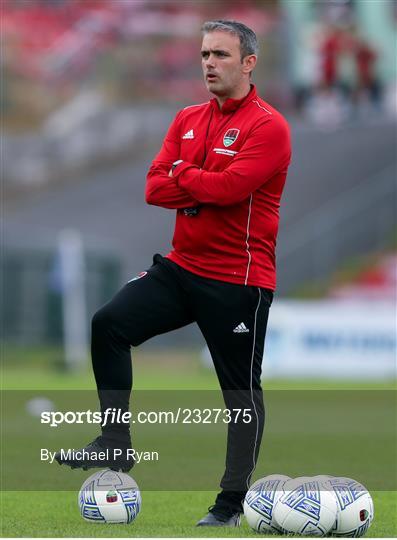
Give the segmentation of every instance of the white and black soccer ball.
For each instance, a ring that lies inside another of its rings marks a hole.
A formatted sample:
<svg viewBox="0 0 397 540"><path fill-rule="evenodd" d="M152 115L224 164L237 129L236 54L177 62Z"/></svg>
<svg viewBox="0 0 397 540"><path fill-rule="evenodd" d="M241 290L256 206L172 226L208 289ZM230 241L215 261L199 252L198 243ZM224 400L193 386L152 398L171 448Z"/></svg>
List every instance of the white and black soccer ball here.
<svg viewBox="0 0 397 540"><path fill-rule="evenodd" d="M361 537L366 533L372 522L374 517L374 507L371 495L362 484L352 479L343 477L336 477L328 480L328 484L333 492L337 502L337 514L335 523L331 531L332 536L347 537Z"/></svg>
<svg viewBox="0 0 397 540"><path fill-rule="evenodd" d="M109 469L105 469L92 475L83 483L78 496L78 502L81 515L87 521L99 523L131 523L136 519L141 507L141 495L138 487L134 479L127 474L114 471Z"/></svg>
<svg viewBox="0 0 397 540"><path fill-rule="evenodd" d="M330 489L325 489L321 481L304 477L303 482L301 478L286 481L283 487L284 492L280 497L274 507L273 517L276 523L284 533L290 533L302 535L323 537L328 534L335 522L337 513L337 502L334 494Z"/></svg>
<svg viewBox="0 0 397 540"><path fill-rule="evenodd" d="M249 488L244 501L244 514L250 527L257 532L263 533L276 532L281 532L279 528L274 521L273 516L273 509L275 504L283 493L283 484L291 478L284 475L272 474L258 480Z"/></svg>

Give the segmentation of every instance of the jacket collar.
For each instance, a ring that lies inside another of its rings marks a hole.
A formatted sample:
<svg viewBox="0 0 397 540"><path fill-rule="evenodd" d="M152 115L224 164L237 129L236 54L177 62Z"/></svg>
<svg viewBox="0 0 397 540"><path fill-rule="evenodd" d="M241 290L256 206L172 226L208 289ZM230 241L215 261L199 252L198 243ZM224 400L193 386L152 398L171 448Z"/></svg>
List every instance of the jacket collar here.
<svg viewBox="0 0 397 540"><path fill-rule="evenodd" d="M243 98L238 100L230 98L229 97L220 108L216 98L211 99L210 102L215 111L220 112L223 114L227 114L235 111L239 108L244 106L257 97L256 88L254 84L251 84L249 93Z"/></svg>

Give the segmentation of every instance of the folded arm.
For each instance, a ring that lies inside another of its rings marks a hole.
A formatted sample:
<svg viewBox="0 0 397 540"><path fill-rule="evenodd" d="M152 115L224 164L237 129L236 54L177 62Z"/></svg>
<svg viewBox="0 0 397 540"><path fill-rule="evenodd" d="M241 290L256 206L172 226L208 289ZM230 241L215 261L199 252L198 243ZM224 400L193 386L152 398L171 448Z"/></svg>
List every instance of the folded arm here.
<svg viewBox="0 0 397 540"><path fill-rule="evenodd" d="M209 172L201 169L195 165L183 161L175 170L173 176L178 186L187 192L198 202L222 206L235 204L245 199L278 172L282 170L289 164L291 151L290 150L289 130L286 124L273 122L271 118L254 129L228 167L223 172Z"/></svg>
<svg viewBox="0 0 397 540"><path fill-rule="evenodd" d="M184 189L178 185L174 177L168 175L173 163L180 158L180 136L177 124L178 114L169 129L163 143L161 150L152 163L147 176L145 195L146 201L149 204L171 209L191 207L195 207L199 205L196 199Z"/></svg>

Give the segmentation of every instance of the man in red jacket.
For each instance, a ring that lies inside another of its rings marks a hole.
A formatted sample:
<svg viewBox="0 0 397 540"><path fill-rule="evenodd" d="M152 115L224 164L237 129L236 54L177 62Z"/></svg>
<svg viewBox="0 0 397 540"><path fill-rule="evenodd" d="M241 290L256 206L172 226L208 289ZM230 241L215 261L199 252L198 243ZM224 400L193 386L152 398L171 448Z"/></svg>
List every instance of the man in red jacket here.
<svg viewBox="0 0 397 540"><path fill-rule="evenodd" d="M228 425L226 468L220 483L222 489L208 513L197 525L202 526L238 526L244 497L257 461L264 423L264 410L261 386L261 367L268 314L276 284L275 273L275 252L280 200L291 155L288 124L278 111L258 97L250 76L256 65L258 48L255 33L243 24L232 21L214 21L203 24L202 65L206 86L215 97L208 102L183 109L176 116L168 131L161 149L151 165L147 178L146 199L149 204L176 210L176 223L172 251L165 257L155 254L152 267L135 277L106 305L94 315L92 327L92 358L102 412L114 407L128 412L132 382L130 348L154 336L196 322L208 344L227 408L250 411L251 422L246 423L235 415ZM115 423L103 427L101 436L87 446L86 450L120 447L126 451L130 445L129 425ZM127 461L127 452L113 462L99 464L94 460L57 460L73 467L109 466L129 470L133 465Z"/></svg>

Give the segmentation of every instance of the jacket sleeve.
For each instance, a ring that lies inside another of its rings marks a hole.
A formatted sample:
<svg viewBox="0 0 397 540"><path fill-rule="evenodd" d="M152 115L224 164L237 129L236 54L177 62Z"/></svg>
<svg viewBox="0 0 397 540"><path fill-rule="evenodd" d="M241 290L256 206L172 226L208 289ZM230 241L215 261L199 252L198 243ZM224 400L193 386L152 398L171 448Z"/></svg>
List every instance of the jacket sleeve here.
<svg viewBox="0 0 397 540"><path fill-rule="evenodd" d="M238 153L224 171L218 172L212 172L201 170L195 165L184 162L177 167L174 173L177 184L198 201L202 203L224 206L235 204L245 199L278 172L282 170L289 164L291 155L289 128L286 122L270 118L255 128L249 135Z"/></svg>
<svg viewBox="0 0 397 540"><path fill-rule="evenodd" d="M180 136L178 126L179 112L172 123L167 133L160 151L152 163L147 176L145 193L146 203L170 209L174 209L199 206L199 204L186 190L177 185L175 178L168 176L172 163L179 159L180 155Z"/></svg>

